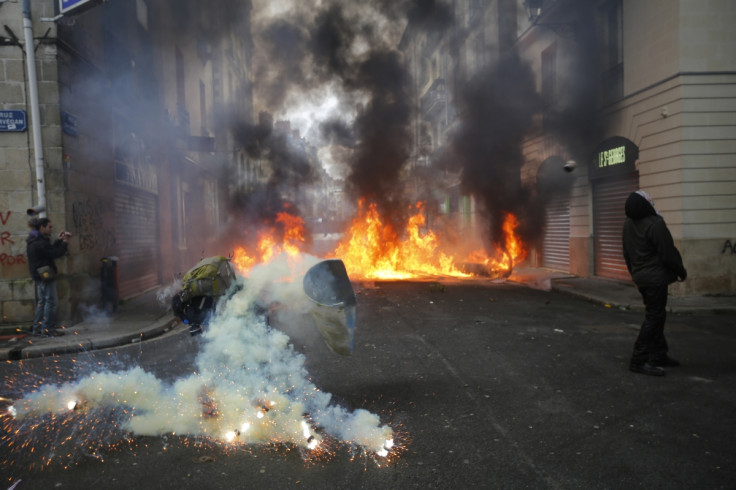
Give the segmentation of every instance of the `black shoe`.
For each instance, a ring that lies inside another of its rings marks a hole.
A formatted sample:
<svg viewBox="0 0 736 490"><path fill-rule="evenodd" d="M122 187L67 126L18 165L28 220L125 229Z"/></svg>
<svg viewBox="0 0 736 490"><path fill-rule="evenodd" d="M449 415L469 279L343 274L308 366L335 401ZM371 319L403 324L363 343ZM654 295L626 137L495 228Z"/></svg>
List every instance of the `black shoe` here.
<svg viewBox="0 0 736 490"><path fill-rule="evenodd" d="M649 363L656 367L676 367L680 366L680 362L667 356L659 359L651 360Z"/></svg>
<svg viewBox="0 0 736 490"><path fill-rule="evenodd" d="M631 371L637 373L653 376L664 376L666 373L666 371L660 367L653 366L653 365L647 362L642 364L636 363L631 363L629 369Z"/></svg>
<svg viewBox="0 0 736 490"><path fill-rule="evenodd" d="M45 331L45 334L51 337L58 337L63 336L66 334L64 332L54 329L53 330L49 330Z"/></svg>

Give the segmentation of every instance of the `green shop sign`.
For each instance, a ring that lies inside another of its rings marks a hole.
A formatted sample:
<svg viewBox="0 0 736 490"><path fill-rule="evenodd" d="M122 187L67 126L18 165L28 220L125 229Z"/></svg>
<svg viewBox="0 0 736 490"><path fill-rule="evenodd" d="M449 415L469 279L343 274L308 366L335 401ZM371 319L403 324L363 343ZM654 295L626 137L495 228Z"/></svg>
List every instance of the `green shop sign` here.
<svg viewBox="0 0 736 490"><path fill-rule="evenodd" d="M589 176L591 180L629 173L636 172L636 162L639 156L639 149L633 142L623 137L617 136L606 139L598 146L593 153L589 167Z"/></svg>

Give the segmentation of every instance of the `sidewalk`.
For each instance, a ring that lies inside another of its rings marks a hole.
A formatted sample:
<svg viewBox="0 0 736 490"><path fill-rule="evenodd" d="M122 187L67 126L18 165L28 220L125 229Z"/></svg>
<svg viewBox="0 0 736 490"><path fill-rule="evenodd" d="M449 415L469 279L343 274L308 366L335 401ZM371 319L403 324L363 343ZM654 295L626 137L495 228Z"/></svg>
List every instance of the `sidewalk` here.
<svg viewBox="0 0 736 490"><path fill-rule="evenodd" d="M22 334L15 336L5 334L0 341L0 360L18 360L44 356L108 348L147 340L161 335L174 328L175 320L171 312L156 299L156 290L152 290L132 300L120 305L118 313L89 319L64 329L65 335L61 337L35 337ZM629 309L635 311L645 311L640 296L634 285L619 281L597 278L584 278L546 270L529 268L515 271L510 280L535 288L555 291L574 296L612 308ZM736 314L736 297L720 297L699 296L681 298L669 297L668 310L675 313L684 313L688 312Z"/></svg>
<svg viewBox="0 0 736 490"><path fill-rule="evenodd" d="M0 341L0 360L17 360L61 354L109 348L150 339L166 333L175 326L174 316L156 299L156 290L152 290L120 305L117 313L105 315L101 314L87 319L77 324L62 328L66 335L59 337L37 337L18 332L16 336L9 335L7 329Z"/></svg>
<svg viewBox="0 0 736 490"><path fill-rule="evenodd" d="M607 306L644 312L644 307L641 296L635 286L620 281L597 278L565 277L552 280L552 289L559 292L576 296ZM701 313L736 314L736 296L695 296L677 297L669 296L666 311L674 313Z"/></svg>
<svg viewBox="0 0 736 490"><path fill-rule="evenodd" d="M618 280L595 277L579 277L560 272L537 268L525 268L515 271L509 279L538 289L551 290L583 299L608 307L643 312L645 311L641 296L633 283ZM736 314L736 296L699 296L677 297L670 296L668 300L667 311L674 313L696 313L694 312L724 314L728 313Z"/></svg>

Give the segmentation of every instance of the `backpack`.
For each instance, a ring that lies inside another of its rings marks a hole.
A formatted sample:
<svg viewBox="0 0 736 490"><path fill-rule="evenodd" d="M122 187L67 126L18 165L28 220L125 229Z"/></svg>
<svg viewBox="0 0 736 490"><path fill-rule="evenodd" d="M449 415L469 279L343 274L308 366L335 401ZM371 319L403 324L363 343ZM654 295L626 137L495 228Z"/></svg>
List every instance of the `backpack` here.
<svg viewBox="0 0 736 490"><path fill-rule="evenodd" d="M185 274L182 280L182 290L180 296L183 302L189 301L191 298L201 296L209 296L211 297L224 295L235 280L235 273L230 263L228 258L221 256L214 256L203 259Z"/></svg>

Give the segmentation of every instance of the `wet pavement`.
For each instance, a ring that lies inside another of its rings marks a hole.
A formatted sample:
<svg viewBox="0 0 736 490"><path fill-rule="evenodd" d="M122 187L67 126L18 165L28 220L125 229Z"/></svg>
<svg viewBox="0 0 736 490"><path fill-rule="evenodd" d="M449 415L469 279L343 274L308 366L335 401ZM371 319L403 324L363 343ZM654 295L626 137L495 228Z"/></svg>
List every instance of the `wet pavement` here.
<svg viewBox="0 0 736 490"><path fill-rule="evenodd" d="M15 360L109 348L148 340L168 332L178 324L167 305L157 298L157 290L152 290L120 305L117 313L94 315L77 324L62 327L65 335L60 337L34 337L15 326L0 327L0 360ZM644 311L639 293L631 283L601 278L584 278L542 269L528 268L516 271L508 281L535 289L552 290L580 298L612 308L636 311ZM668 301L668 310L673 313L736 313L736 296L706 296L672 297ZM454 278L446 282L457 282Z"/></svg>
<svg viewBox="0 0 736 490"><path fill-rule="evenodd" d="M116 313L103 313L99 312L79 323L68 326L61 322L63 336L58 337L38 336L29 335L29 330L16 326L4 327L0 330L0 360L17 360L103 349L144 341L157 337L171 330L177 323L171 312L158 298L155 289L121 304Z"/></svg>
<svg viewBox="0 0 736 490"><path fill-rule="evenodd" d="M8 486L19 481L22 488L92 488L102 483L107 488L223 488L398 488L705 489L732 489L736 476L736 452L734 448L736 397L736 313L727 298L707 298L676 301L666 323L671 352L683 365L658 378L628 372L628 360L641 318L638 294L633 286L602 280L587 280L528 269L505 281L459 280L356 283L358 318L353 356L332 354L317 333L303 322L274 322L274 327L288 334L296 351L305 355L305 367L315 385L349 410L361 408L377 414L394 429L400 453L390 464L354 453L334 441L325 460L304 461L300 453L277 444L241 448L199 445L187 437L138 435L105 455L104 462L86 457L70 468L56 467L34 472L14 464L3 475ZM54 383L80 373L80 362L139 366L162 380L173 380L190 374L203 339L188 336L180 324L157 337L146 327L172 319L151 294L127 303L109 323L69 327L93 346L116 333L120 347L2 364L7 387L18 387L8 380ZM34 341L61 346L72 334L64 337ZM36 451L48 449L34 438ZM62 439L49 431L53 443Z"/></svg>

